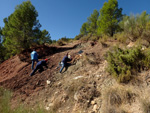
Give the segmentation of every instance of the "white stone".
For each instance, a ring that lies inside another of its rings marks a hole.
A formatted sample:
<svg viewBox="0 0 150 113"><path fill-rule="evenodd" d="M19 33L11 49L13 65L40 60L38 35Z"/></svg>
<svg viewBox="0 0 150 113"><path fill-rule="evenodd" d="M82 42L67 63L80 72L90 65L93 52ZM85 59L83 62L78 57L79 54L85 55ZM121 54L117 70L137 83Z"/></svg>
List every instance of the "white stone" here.
<svg viewBox="0 0 150 113"><path fill-rule="evenodd" d="M74 98L77 102L78 101L77 92L74 94Z"/></svg>
<svg viewBox="0 0 150 113"><path fill-rule="evenodd" d="M84 76L78 76L74 78L75 80L83 77Z"/></svg>
<svg viewBox="0 0 150 113"><path fill-rule="evenodd" d="M50 107L47 107L44 109L49 110L50 110Z"/></svg>
<svg viewBox="0 0 150 113"><path fill-rule="evenodd" d="M97 78L101 77L103 75L96 75Z"/></svg>
<svg viewBox="0 0 150 113"><path fill-rule="evenodd" d="M97 109L98 107L96 103L93 107L93 111L97 112Z"/></svg>
<svg viewBox="0 0 150 113"><path fill-rule="evenodd" d="M142 47L141 51L142 50L145 50L146 48L147 47Z"/></svg>
<svg viewBox="0 0 150 113"><path fill-rule="evenodd" d="M52 82L48 80L46 81L47 85L48 85Z"/></svg>
<svg viewBox="0 0 150 113"><path fill-rule="evenodd" d="M50 103L49 106L50 107L54 105L53 103Z"/></svg>
<svg viewBox="0 0 150 113"><path fill-rule="evenodd" d="M91 101L91 104L94 105L95 103L95 101Z"/></svg>
<svg viewBox="0 0 150 113"><path fill-rule="evenodd" d="M60 82L59 81L58 86L61 86L63 84Z"/></svg>

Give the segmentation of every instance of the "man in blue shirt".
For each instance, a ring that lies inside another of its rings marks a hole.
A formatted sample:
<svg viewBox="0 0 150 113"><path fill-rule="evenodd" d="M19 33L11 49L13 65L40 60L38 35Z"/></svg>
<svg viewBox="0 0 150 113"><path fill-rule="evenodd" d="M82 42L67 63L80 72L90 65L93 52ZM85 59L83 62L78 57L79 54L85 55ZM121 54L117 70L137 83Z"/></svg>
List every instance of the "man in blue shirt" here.
<svg viewBox="0 0 150 113"><path fill-rule="evenodd" d="M34 63L35 61L38 62L38 55L36 51L34 49L31 53L32 66L31 67L32 71L34 68Z"/></svg>
<svg viewBox="0 0 150 113"><path fill-rule="evenodd" d="M43 66L45 66L47 69L48 67L46 62L49 60L47 59L44 60L42 60L37 63L35 68L30 75L31 76L33 76L36 71L39 70L39 72L45 71L44 70Z"/></svg>
<svg viewBox="0 0 150 113"><path fill-rule="evenodd" d="M68 58L68 52L64 57L62 61L61 60L61 64L62 68L60 70L60 74L62 72L63 68L67 66L67 62L72 60L70 59L72 58Z"/></svg>

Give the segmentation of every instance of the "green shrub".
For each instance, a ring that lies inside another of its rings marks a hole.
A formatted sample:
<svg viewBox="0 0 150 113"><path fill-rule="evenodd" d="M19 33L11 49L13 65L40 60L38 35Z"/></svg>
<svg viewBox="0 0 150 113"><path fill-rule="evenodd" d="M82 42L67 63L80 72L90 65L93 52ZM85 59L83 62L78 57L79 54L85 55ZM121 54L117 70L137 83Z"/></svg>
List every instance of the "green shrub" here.
<svg viewBox="0 0 150 113"><path fill-rule="evenodd" d="M113 37L117 40L122 43L126 43L127 37L124 32L115 34L114 35Z"/></svg>
<svg viewBox="0 0 150 113"><path fill-rule="evenodd" d="M145 56L145 59L143 60L145 67L149 68L150 66L150 48L148 48L143 51L143 52Z"/></svg>
<svg viewBox="0 0 150 113"><path fill-rule="evenodd" d="M80 35L75 36L74 40L80 40L83 36L83 34L78 34Z"/></svg>
<svg viewBox="0 0 150 113"><path fill-rule="evenodd" d="M70 38L63 37L57 41L56 44L60 46L66 45L68 43L73 39Z"/></svg>
<svg viewBox="0 0 150 113"><path fill-rule="evenodd" d="M57 43L57 45L61 46L66 45L64 41L60 40L58 40Z"/></svg>
<svg viewBox="0 0 150 113"><path fill-rule="evenodd" d="M61 40L65 42L68 42L72 39L69 38L63 37L59 40Z"/></svg>
<svg viewBox="0 0 150 113"><path fill-rule="evenodd" d="M149 39L150 35L150 30L144 30L141 36L141 38L149 42L150 42L150 37Z"/></svg>
<svg viewBox="0 0 150 113"><path fill-rule="evenodd" d="M109 36L105 35L103 35L100 39L99 37L99 42L104 43L102 42L106 42L109 38Z"/></svg>
<svg viewBox="0 0 150 113"><path fill-rule="evenodd" d="M135 15L131 14L130 16L124 16L123 19L119 24L121 28L124 32L124 33L128 35L128 37L130 40L135 41L139 38L140 38L144 39L149 40L149 38L146 38L150 36L150 15L147 14L146 11L142 12L141 14Z"/></svg>
<svg viewBox="0 0 150 113"><path fill-rule="evenodd" d="M90 40L91 36L92 36L90 32L89 34L85 35L81 38L82 41L86 41Z"/></svg>
<svg viewBox="0 0 150 113"><path fill-rule="evenodd" d="M96 41L100 38L98 36L94 35L92 35L90 39L90 40L95 41Z"/></svg>
<svg viewBox="0 0 150 113"><path fill-rule="evenodd" d="M141 38L138 38L135 43L135 45L139 45L147 47L149 47L150 43L146 40Z"/></svg>
<svg viewBox="0 0 150 113"><path fill-rule="evenodd" d="M126 49L124 50L118 47L114 47L111 51L108 51L106 55L106 59L108 62L108 72L109 72L116 78L118 82L126 82L130 80L132 76L131 77L133 70L140 71L140 70L144 65L145 55L142 53L141 48L142 47L131 48L133 49Z"/></svg>

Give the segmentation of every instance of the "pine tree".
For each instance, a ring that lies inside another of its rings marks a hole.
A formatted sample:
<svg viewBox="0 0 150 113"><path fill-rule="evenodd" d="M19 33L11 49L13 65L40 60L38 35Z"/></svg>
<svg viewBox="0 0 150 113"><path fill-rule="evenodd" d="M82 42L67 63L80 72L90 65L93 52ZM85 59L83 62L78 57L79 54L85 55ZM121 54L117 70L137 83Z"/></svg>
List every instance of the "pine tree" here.
<svg viewBox="0 0 150 113"><path fill-rule="evenodd" d="M99 14L99 13L96 9L95 11L94 9L93 14L90 14L92 15L88 18L88 22L87 22L89 26L88 29L89 33L95 34L97 29L97 22Z"/></svg>
<svg viewBox="0 0 150 113"><path fill-rule="evenodd" d="M2 30L0 26L0 43L1 45L2 37Z"/></svg>
<svg viewBox="0 0 150 113"><path fill-rule="evenodd" d="M2 31L0 26L0 63L4 61L5 57L5 49L2 44Z"/></svg>
<svg viewBox="0 0 150 113"><path fill-rule="evenodd" d="M80 30L80 34L84 35L88 34L89 31L88 30L89 25L88 24L86 21L85 24L84 22Z"/></svg>
<svg viewBox="0 0 150 113"><path fill-rule="evenodd" d="M80 34L81 34L85 35L89 33L95 34L97 29L97 21L99 14L99 13L96 9L95 11L94 9L93 14L91 14L91 16L87 18L87 22L83 23L83 24L80 30Z"/></svg>
<svg viewBox="0 0 150 113"><path fill-rule="evenodd" d="M46 43L51 44L52 42L51 37L48 31L44 29L44 31L43 29L40 33L40 38L38 42L40 43L38 44L42 44Z"/></svg>
<svg viewBox="0 0 150 113"><path fill-rule="evenodd" d="M5 26L4 27L2 30L3 35L4 39L4 43L3 43L6 48L9 52L9 53L13 55L19 52L24 49L29 48L32 43L35 42L35 43L41 38L39 37L38 37L40 33L40 28L41 26L38 20L36 19L38 15L38 13L35 8L31 3L30 1L25 1L27 2L23 2L21 5L17 5L15 9L14 13L12 13L9 17L4 19Z"/></svg>
<svg viewBox="0 0 150 113"><path fill-rule="evenodd" d="M99 16L97 24L98 26L97 34L100 35L105 34L110 36L114 36L113 35L119 28L118 22L119 23L121 21L122 17L122 8L118 8L118 1L116 0L108 0L108 2L105 2L102 8L101 10L100 8L100 16Z"/></svg>

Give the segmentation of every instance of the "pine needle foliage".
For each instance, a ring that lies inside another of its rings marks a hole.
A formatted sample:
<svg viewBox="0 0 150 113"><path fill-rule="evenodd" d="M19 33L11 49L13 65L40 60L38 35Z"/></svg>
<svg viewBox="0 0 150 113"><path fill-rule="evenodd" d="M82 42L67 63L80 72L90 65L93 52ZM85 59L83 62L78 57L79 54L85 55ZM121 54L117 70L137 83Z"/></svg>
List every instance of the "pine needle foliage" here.
<svg viewBox="0 0 150 113"><path fill-rule="evenodd" d="M145 66L144 62L146 58L146 57L142 51L141 52L141 47L136 47L135 49L135 47L131 49L122 49L116 46L113 49L113 50L107 52L106 55L106 59L108 63L108 69L107 69L109 73L110 73L116 78L118 82L128 82L132 77L133 72L137 72L141 70L143 66L144 67Z"/></svg>

